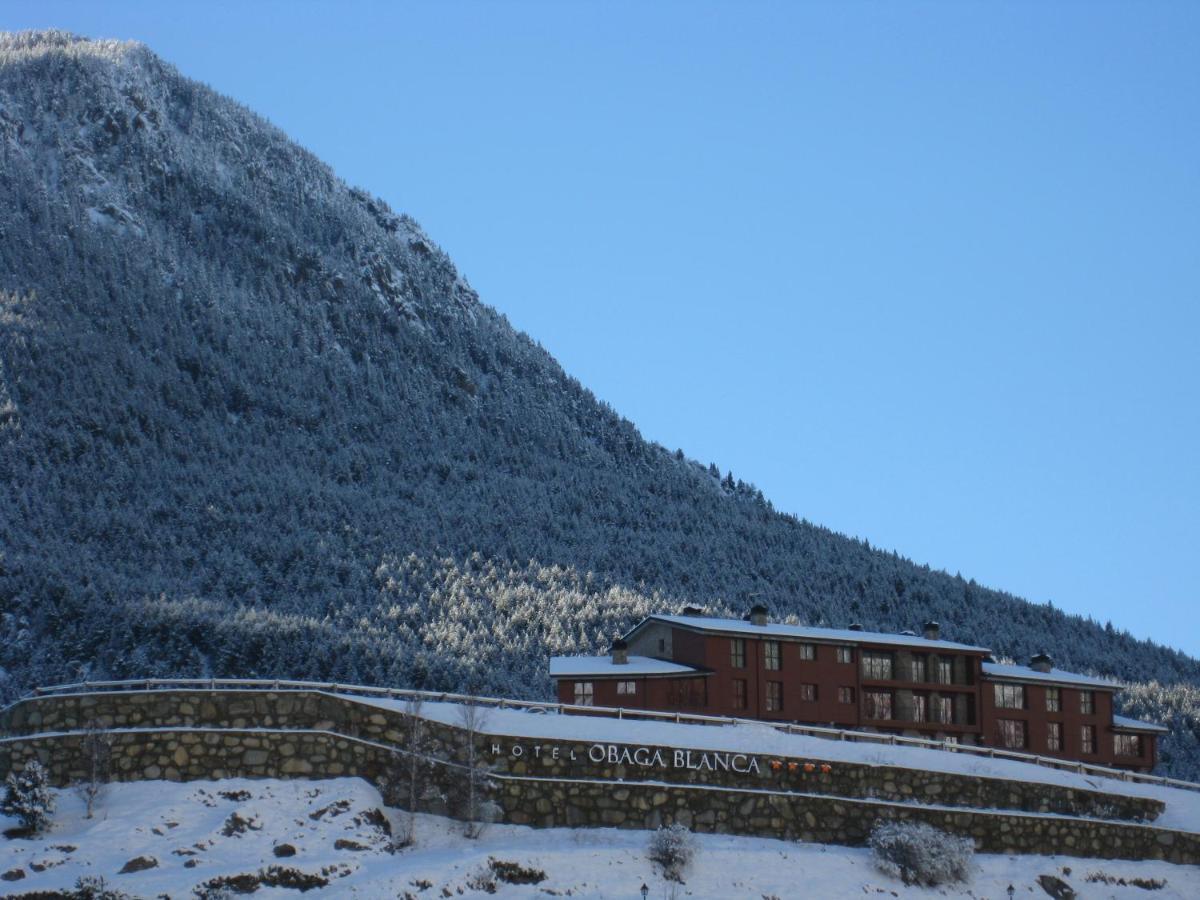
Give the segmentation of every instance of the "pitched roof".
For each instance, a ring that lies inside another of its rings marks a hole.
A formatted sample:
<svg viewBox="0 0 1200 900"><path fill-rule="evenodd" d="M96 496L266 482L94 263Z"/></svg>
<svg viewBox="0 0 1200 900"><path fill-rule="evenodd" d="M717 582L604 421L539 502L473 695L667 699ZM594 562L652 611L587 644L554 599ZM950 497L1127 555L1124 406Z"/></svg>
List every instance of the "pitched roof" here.
<svg viewBox="0 0 1200 900"><path fill-rule="evenodd" d="M648 676L700 674L708 674L708 670L674 662L641 656L629 655L627 664L615 664L610 656L556 656L550 658L549 673L551 677L591 676L597 677Z"/></svg>
<svg viewBox="0 0 1200 900"><path fill-rule="evenodd" d="M1165 733L1169 731L1167 727L1160 724L1120 716L1113 714L1113 729L1158 732Z"/></svg>
<svg viewBox="0 0 1200 900"><path fill-rule="evenodd" d="M920 636L878 632L779 624L755 625L745 620L696 616L654 614L646 618L625 635L627 639L648 622L659 621L695 630L723 633L742 634L818 642L887 645L990 653L989 648L940 640L930 640Z"/></svg>
<svg viewBox="0 0 1200 900"><path fill-rule="evenodd" d="M984 662L982 668L985 677L1005 680L1036 681L1077 686L1083 686L1114 690L1119 689L1122 685L1116 681L1078 674L1055 668L1047 672L1041 672L1025 666Z"/></svg>

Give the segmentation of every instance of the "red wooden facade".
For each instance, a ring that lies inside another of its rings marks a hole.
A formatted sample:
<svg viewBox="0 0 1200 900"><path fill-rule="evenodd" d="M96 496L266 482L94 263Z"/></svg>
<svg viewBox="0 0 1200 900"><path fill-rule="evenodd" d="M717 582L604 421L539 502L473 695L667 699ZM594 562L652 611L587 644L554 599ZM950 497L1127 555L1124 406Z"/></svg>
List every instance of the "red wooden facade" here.
<svg viewBox="0 0 1200 900"><path fill-rule="evenodd" d="M689 712L870 730L1000 747L1043 755L1140 770L1154 767L1159 726L1113 716L1114 683L1054 669L1048 657L1035 657L1033 667L996 665L985 648L941 640L936 623L927 623L923 636L768 624L764 610L756 608L746 620L717 619L696 615L648 617L615 643L612 657L557 657L550 662L561 703Z"/></svg>

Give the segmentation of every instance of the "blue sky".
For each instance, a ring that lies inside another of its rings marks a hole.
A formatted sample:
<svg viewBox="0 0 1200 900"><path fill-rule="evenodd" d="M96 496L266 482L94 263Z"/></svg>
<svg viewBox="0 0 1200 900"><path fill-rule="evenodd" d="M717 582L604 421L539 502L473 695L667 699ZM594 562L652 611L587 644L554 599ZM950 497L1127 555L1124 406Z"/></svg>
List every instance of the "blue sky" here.
<svg viewBox="0 0 1200 900"><path fill-rule="evenodd" d="M61 27L88 35L141 39L182 70L254 108L331 164L340 175L419 219L488 302L541 342L572 373L656 440L757 484L778 507L912 558L1199 654L1200 475L1200 4L1192 3L265 3L8 2L0 7L0 28Z"/></svg>

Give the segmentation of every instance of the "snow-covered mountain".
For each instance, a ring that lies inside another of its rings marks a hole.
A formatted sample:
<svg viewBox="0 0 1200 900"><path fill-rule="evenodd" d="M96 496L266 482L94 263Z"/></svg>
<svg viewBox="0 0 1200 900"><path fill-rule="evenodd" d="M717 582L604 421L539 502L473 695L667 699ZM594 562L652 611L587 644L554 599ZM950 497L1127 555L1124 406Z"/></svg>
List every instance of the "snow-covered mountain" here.
<svg viewBox="0 0 1200 900"><path fill-rule="evenodd" d="M0 36L0 695L10 697L35 683L107 675L202 674L273 675L544 695L548 654L595 650L646 612L694 604L739 614L753 597L800 621L902 629L936 617L948 635L1021 658L1044 647L1064 666L1169 686L1142 688L1134 712L1170 719L1176 730L1164 749L1172 773L1200 776L1194 728L1200 664L1183 654L914 563L773 510L755 488L646 440L480 298L415 222L351 186L259 116L181 75L143 46L45 33Z"/></svg>

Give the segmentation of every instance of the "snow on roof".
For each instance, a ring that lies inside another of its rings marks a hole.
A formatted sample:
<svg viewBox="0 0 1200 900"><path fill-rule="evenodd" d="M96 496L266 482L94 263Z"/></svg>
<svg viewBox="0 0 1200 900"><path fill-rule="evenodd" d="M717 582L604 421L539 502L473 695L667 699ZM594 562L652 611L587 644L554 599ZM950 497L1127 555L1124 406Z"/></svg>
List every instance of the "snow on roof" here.
<svg viewBox="0 0 1200 900"><path fill-rule="evenodd" d="M1165 733L1169 731L1167 727L1157 723L1148 722L1117 715L1113 714L1113 727L1119 729L1159 732Z"/></svg>
<svg viewBox="0 0 1200 900"><path fill-rule="evenodd" d="M642 675L646 676L663 675L706 674L707 670L698 669L691 666L643 656L629 655L627 664L614 664L610 656L558 656L550 658L550 677L591 676L600 676Z"/></svg>
<svg viewBox="0 0 1200 900"><path fill-rule="evenodd" d="M879 644L974 651L984 653L990 652L988 648L940 640L930 640L919 636L845 629L837 629L779 624L755 625L745 620L694 616L654 614L648 617L628 633L627 637L650 621L660 621L697 630L740 633L816 641Z"/></svg>
<svg viewBox="0 0 1200 900"><path fill-rule="evenodd" d="M994 678L1028 681L1040 681L1071 685L1082 685L1112 690L1122 687L1118 682L1079 674L1053 668L1048 672L1041 672L1025 666L984 662L982 666L984 675Z"/></svg>

